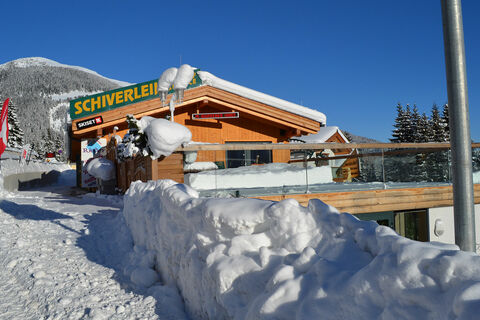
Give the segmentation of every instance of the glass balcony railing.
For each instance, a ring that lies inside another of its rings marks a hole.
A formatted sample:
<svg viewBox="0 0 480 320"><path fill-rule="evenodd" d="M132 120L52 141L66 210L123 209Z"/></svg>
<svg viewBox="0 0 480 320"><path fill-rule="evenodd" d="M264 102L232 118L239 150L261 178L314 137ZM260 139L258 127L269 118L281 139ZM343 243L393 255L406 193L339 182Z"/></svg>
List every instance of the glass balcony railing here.
<svg viewBox="0 0 480 320"><path fill-rule="evenodd" d="M235 150L204 150L188 151L189 156L185 156L186 162L184 167L185 183L197 190L204 196L247 197L255 196L335 192L361 190L407 188L450 185L451 181L451 154L448 148L444 148L360 149L347 149L348 145L341 149L326 149L324 144L322 148L288 149L276 149L266 143L263 149L243 149L239 147ZM474 148L472 160L474 175L474 183L480 183L480 148Z"/></svg>

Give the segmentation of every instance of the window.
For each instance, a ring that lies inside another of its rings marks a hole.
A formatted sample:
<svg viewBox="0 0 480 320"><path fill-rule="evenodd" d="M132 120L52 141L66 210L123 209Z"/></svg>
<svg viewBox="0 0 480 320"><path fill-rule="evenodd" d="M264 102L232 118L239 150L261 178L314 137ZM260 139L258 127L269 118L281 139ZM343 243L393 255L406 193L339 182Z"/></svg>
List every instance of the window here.
<svg viewBox="0 0 480 320"><path fill-rule="evenodd" d="M226 158L227 168L234 168L242 166L247 166L257 164L264 164L272 162L272 150L226 150ZM270 142L226 142L226 144L237 143L241 143L245 144L250 143L272 143Z"/></svg>

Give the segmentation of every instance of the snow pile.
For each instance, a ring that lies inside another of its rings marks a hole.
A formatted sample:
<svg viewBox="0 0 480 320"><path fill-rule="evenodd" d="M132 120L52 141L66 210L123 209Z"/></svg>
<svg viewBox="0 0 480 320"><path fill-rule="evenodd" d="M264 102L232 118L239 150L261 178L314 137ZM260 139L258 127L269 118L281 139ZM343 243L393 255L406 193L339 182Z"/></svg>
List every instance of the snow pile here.
<svg viewBox="0 0 480 320"><path fill-rule="evenodd" d="M173 83L174 87L174 89L186 89L189 83L192 79L194 75L194 68L187 64L184 64L179 68Z"/></svg>
<svg viewBox="0 0 480 320"><path fill-rule="evenodd" d="M189 163L185 160L184 168L184 172L195 172L218 169L218 166L213 162L195 162Z"/></svg>
<svg viewBox="0 0 480 320"><path fill-rule="evenodd" d="M190 142L192 135L189 129L180 124L163 119L159 119L148 116L144 116L140 120L136 120L132 115L127 115L127 120L130 130L124 137L121 143L117 143L117 155L121 160L131 158L138 154L145 156L150 155L152 159L156 159L162 156L168 157L172 153L180 146Z"/></svg>
<svg viewBox="0 0 480 320"><path fill-rule="evenodd" d="M154 160L162 155L166 157L175 151L178 147L191 141L192 134L188 128L180 124L163 119L158 119L146 116L139 121L141 130L145 132L148 138L148 145L153 155Z"/></svg>
<svg viewBox="0 0 480 320"><path fill-rule="evenodd" d="M89 161L86 166L86 169L89 174L98 179L106 181L110 180L115 179L116 175L115 166L113 162L104 158L94 158Z"/></svg>
<svg viewBox="0 0 480 320"><path fill-rule="evenodd" d="M168 91L173 84L174 89L186 89L190 81L193 79L194 75L195 68L194 68L187 64L183 64L180 68L174 68L176 67L169 68L163 72L159 79L158 84L158 91L162 92Z"/></svg>
<svg viewBox="0 0 480 320"><path fill-rule="evenodd" d="M264 201L256 199L231 199L199 198L196 191L185 185L169 180L159 180L146 183L134 182L125 196L123 213L137 246L147 248L155 257L155 268L166 283L177 286L182 294L188 310L194 318L209 319L448 319L473 319L480 311L480 256L460 251L454 246L416 242L399 236L390 228L368 221L360 221L350 214L342 213L318 200L311 200L307 208L290 199L279 202Z"/></svg>
<svg viewBox="0 0 480 320"><path fill-rule="evenodd" d="M238 188L275 187L302 185L310 184L329 183L333 182L332 172L330 167L326 166L318 167L308 167L307 170L300 166L284 163L271 163L269 164L243 167L186 174L185 177L185 183L198 190Z"/></svg>
<svg viewBox="0 0 480 320"><path fill-rule="evenodd" d="M161 91L168 92L168 91L170 87L173 83L178 70L174 67L173 67L164 71L159 79L158 84L158 91Z"/></svg>

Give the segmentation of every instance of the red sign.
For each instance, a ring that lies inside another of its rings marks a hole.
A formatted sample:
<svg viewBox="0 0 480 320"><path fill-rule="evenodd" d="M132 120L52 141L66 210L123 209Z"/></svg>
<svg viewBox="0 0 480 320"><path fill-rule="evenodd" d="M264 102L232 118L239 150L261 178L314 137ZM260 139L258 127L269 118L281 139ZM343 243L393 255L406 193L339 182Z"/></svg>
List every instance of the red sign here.
<svg viewBox="0 0 480 320"><path fill-rule="evenodd" d="M6 148L7 144L9 127L8 129L8 109L9 99L7 98L4 103L1 111L0 120L0 155L3 153Z"/></svg>
<svg viewBox="0 0 480 320"><path fill-rule="evenodd" d="M192 120L207 119L226 119L239 118L239 112L220 112L216 113L198 113L192 114Z"/></svg>

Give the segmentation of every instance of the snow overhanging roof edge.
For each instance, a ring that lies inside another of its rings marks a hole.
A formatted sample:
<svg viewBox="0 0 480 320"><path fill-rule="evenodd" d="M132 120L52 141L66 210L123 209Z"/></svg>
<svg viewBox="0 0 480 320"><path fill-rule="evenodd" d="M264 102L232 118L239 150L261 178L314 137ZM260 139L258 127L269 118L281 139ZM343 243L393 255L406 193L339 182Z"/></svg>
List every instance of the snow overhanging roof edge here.
<svg viewBox="0 0 480 320"><path fill-rule="evenodd" d="M253 90L219 78L208 72L204 71L198 71L197 73L202 81L202 85L206 85L226 91L259 102L308 118L319 122L323 125L326 125L326 115L320 112L276 97Z"/></svg>

